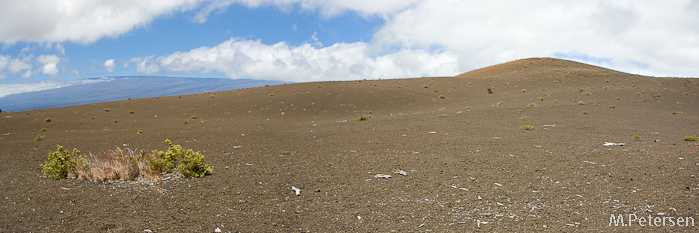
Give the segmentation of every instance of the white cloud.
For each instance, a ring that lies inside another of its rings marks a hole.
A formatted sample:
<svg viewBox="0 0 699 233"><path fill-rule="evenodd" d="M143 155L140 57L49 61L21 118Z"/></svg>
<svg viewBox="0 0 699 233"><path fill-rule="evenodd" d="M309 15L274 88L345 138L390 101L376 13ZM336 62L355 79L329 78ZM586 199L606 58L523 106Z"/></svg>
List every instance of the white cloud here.
<svg viewBox="0 0 699 233"><path fill-rule="evenodd" d="M31 56L27 56L29 57L25 57L21 60L16 58L15 59L11 59L8 65L8 70L9 70L13 73L17 73L23 70L31 70L33 66L29 63L32 62L33 57ZM29 72L30 74L31 76L31 72Z"/></svg>
<svg viewBox="0 0 699 233"><path fill-rule="evenodd" d="M197 71L201 73L220 72L231 78L272 79L290 81L349 80L372 78L382 78L411 77L445 75L457 75L457 58L448 52L432 53L425 50L401 50L396 53L372 57L368 44L363 42L347 43L339 43L323 48L316 48L309 44L303 44L297 47L290 46L283 42L272 45L263 44L258 40L240 40L232 38L214 47L203 47L184 52L177 52L170 55L156 58L160 65L166 70L172 72L186 72ZM149 59L134 58L133 62L140 64Z"/></svg>
<svg viewBox="0 0 699 233"><path fill-rule="evenodd" d="M41 55L37 57L38 62L40 62L43 66L42 72L52 77L57 77L59 71L57 67L57 63L60 62L60 58L55 55Z"/></svg>
<svg viewBox="0 0 699 233"><path fill-rule="evenodd" d="M559 54L579 53L589 57L610 60L606 67L634 73L662 75L694 76L698 73L699 55L699 23L696 17L699 10L691 11L682 1L561 1L547 0L525 1L451 1L447 4L440 0L425 0L388 18L385 24L374 36L372 44L377 49L393 46L412 48L429 48L436 47L455 53L459 58L459 69L463 72L486 66L529 57L549 57Z"/></svg>
<svg viewBox="0 0 699 233"><path fill-rule="evenodd" d="M198 0L143 1L139 0L107 1L79 0L62 1L21 0L23 1L0 1L0 39L1 43L12 44L18 41L39 42L58 42L69 41L79 43L91 43L105 36L117 36L138 27L149 23L156 17L190 9L197 5Z"/></svg>
<svg viewBox="0 0 699 233"><path fill-rule="evenodd" d="M159 66L152 61L150 60L155 56L146 56L144 57L139 57L133 58L132 57L131 62L136 64L136 68L137 72L148 74L150 74L155 73L159 71Z"/></svg>
<svg viewBox="0 0 699 233"><path fill-rule="evenodd" d="M86 79L74 81L66 82L45 82L30 84L0 84L0 98L4 97L8 95L28 92L32 92L44 90L54 89L58 88L84 84L90 84L102 82L110 82L116 79L111 78L107 78L103 77L98 79Z"/></svg>
<svg viewBox="0 0 699 233"><path fill-rule="evenodd" d="M109 59L105 61L103 65L104 65L105 69L110 73L115 71L116 64L114 59Z"/></svg>

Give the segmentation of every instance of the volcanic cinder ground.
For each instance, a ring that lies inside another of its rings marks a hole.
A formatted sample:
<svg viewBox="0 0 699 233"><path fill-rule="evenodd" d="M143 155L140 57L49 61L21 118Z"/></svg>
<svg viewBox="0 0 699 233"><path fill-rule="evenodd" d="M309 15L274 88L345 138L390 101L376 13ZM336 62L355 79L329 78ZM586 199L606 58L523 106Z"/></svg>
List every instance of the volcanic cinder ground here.
<svg viewBox="0 0 699 233"><path fill-rule="evenodd" d="M300 231L321 232L352 232L597 231L677 231L696 232L699 225L679 226L677 219L699 219L699 145L682 139L699 133L699 79L657 78L637 76L568 61L553 59L525 59L477 70L454 77L302 83L192 95L118 101L77 106L0 114L0 232L62 232L66 231L157 232L193 231L254 232ZM39 166L58 145L85 153L104 154L118 148L166 150L165 139L202 153L215 172L203 178L176 178L153 184L130 182L102 183L84 180L51 180L42 178ZM610 215L674 218L675 226L643 226L636 223L626 227L610 225ZM537 130L520 130L521 125L533 125ZM625 143L621 146L602 146L607 142ZM33 141L37 135L45 135L45 141ZM371 114L365 122L354 119ZM301 189L297 197L291 186ZM376 178L381 173L393 178ZM402 169L408 176L394 173Z"/></svg>

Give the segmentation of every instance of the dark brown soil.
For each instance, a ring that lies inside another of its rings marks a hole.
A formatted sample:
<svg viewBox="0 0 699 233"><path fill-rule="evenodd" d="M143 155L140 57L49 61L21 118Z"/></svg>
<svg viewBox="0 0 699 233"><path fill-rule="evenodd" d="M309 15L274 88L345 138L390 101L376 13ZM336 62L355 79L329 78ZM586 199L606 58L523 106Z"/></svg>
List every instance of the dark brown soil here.
<svg viewBox="0 0 699 233"><path fill-rule="evenodd" d="M641 77L558 59L525 59L478 70L455 77L392 80L303 83L194 95L126 100L87 105L0 114L0 232L61 232L65 231L162 232L187 231L213 232L217 227L224 232L335 231L367 232L582 231L697 231L697 226L609 226L611 214L699 219L699 146L682 138L699 133L699 80ZM165 138L204 154L215 173L200 179L177 178L152 185L120 182L102 183L80 180L51 180L42 178L39 166L58 145L99 155L118 148L166 150ZM536 131L519 130L520 125L533 125ZM602 146L606 142L626 143L622 146ZM372 117L364 121L354 120L371 112ZM376 174L391 174L389 179L376 178ZM301 195L296 197L291 186L301 189ZM45 141L32 141L38 135L45 135ZM407 171L407 176L393 173L398 170Z"/></svg>

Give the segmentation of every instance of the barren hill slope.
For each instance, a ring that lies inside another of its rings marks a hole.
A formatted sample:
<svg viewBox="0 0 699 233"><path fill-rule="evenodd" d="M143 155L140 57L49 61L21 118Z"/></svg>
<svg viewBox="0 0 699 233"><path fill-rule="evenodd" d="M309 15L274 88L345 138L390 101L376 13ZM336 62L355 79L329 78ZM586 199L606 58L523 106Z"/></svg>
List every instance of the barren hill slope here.
<svg viewBox="0 0 699 233"><path fill-rule="evenodd" d="M326 231L436 231L441 232L504 231L646 230L640 224L625 228L609 226L609 215L628 214L699 218L699 177L699 146L681 139L699 133L699 82L695 79L674 79L637 76L568 61L553 59L526 59L477 70L454 77L386 80L301 83L201 94L117 101L77 106L0 114L0 211L7 213L0 218L0 231L210 231L219 228L225 232ZM201 179L177 178L152 185L133 183L98 183L87 181L42 179L38 167L58 145L96 154L108 153L117 147L163 150L165 139L203 153L215 172ZM667 228L674 231L692 231L697 228L674 226ZM624 146L602 146L606 142L624 143ZM302 189L300 197L293 194L292 186ZM521 125L532 125L536 130L520 130ZM391 179L376 178L376 174L391 174ZM355 121L360 115L373 116L363 121ZM45 141L32 141L38 135L45 135ZM405 171L407 176L393 173L399 170Z"/></svg>

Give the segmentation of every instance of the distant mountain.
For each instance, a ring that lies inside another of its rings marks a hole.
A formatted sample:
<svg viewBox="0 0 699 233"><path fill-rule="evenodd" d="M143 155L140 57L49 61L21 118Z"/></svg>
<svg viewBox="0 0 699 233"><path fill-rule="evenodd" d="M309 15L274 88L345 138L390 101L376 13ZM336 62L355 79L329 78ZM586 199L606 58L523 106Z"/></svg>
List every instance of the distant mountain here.
<svg viewBox="0 0 699 233"><path fill-rule="evenodd" d="M91 78L84 80L83 84L78 84L54 89L14 94L0 98L0 110L5 111L19 111L50 108L104 102L130 98L155 97L231 90L244 88L283 84L279 81L274 81L239 79L195 78L163 77L139 77L130 76L122 77Z"/></svg>

